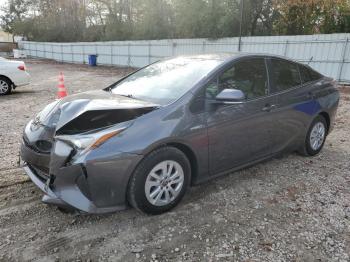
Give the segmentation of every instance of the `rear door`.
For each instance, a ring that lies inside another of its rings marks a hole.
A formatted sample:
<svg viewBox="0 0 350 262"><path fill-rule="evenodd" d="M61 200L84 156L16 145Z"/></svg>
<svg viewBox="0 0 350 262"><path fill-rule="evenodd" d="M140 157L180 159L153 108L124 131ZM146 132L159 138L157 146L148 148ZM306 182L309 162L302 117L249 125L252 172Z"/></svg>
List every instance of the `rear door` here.
<svg viewBox="0 0 350 262"><path fill-rule="evenodd" d="M278 152L288 148L292 148L296 149L304 137L306 129L311 117L315 113L316 105L312 91L312 87L307 83L303 83L298 64L287 60L276 58L270 58L268 63L269 67L271 86L271 93L277 96L277 102L275 112L275 126L273 130L273 134L274 144L272 150L274 152Z"/></svg>
<svg viewBox="0 0 350 262"><path fill-rule="evenodd" d="M268 80L265 59L261 57L256 58L245 58L236 62L229 68L223 72L206 87L207 102L210 103L221 90L233 88L238 89L244 92L246 96L246 100L241 103L232 105L222 105L213 104L207 108L208 116L207 120L209 148L209 168L212 175L219 173L271 154L271 141L270 130L273 125L273 119L270 118L271 110L276 102L274 96L269 96L268 89Z"/></svg>

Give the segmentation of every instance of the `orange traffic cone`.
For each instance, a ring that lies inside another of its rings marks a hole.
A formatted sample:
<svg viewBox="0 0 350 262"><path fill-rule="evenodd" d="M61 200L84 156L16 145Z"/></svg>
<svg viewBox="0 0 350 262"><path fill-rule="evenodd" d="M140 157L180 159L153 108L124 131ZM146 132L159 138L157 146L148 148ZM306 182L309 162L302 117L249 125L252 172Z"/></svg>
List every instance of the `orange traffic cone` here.
<svg viewBox="0 0 350 262"><path fill-rule="evenodd" d="M59 78L58 91L57 95L59 99L67 96L67 91L64 84L64 77L62 72L60 72Z"/></svg>

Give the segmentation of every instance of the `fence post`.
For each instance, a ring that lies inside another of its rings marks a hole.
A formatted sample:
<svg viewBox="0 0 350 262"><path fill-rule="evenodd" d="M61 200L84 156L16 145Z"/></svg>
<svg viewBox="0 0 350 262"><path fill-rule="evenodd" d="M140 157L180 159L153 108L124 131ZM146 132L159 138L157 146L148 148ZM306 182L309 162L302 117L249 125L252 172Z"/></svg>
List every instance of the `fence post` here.
<svg viewBox="0 0 350 262"><path fill-rule="evenodd" d="M176 55L175 54L175 50L176 44L173 40L172 43L172 56Z"/></svg>
<svg viewBox="0 0 350 262"><path fill-rule="evenodd" d="M81 45L82 49L83 60L83 64L85 64L85 45L83 45L85 44Z"/></svg>
<svg viewBox="0 0 350 262"><path fill-rule="evenodd" d="M131 63L130 50L130 44L129 42L127 46L128 48L128 61L127 62L129 68Z"/></svg>
<svg viewBox="0 0 350 262"><path fill-rule="evenodd" d="M73 44L70 44L71 58L71 62L74 63L73 49Z"/></svg>
<svg viewBox="0 0 350 262"><path fill-rule="evenodd" d="M111 42L110 49L110 53L111 59L110 60L110 64L113 65L113 45Z"/></svg>
<svg viewBox="0 0 350 262"><path fill-rule="evenodd" d="M149 40L148 45L148 63L151 64L151 43Z"/></svg>
<svg viewBox="0 0 350 262"><path fill-rule="evenodd" d="M96 58L98 55L98 48L96 43L95 45L95 50ZM96 65L97 63L97 57L96 59Z"/></svg>
<svg viewBox="0 0 350 262"><path fill-rule="evenodd" d="M346 60L345 57L346 53L349 40L349 39L348 37L344 43L343 49L342 52L342 59L338 74L338 81L341 81L342 73L344 64Z"/></svg>
<svg viewBox="0 0 350 262"><path fill-rule="evenodd" d="M287 56L288 48L289 42L287 39L286 41L284 53L284 56Z"/></svg>
<svg viewBox="0 0 350 262"><path fill-rule="evenodd" d="M63 62L63 46L64 45L60 44L61 50L61 62Z"/></svg>
<svg viewBox="0 0 350 262"><path fill-rule="evenodd" d="M204 40L202 44L202 53L204 54L206 50L206 41Z"/></svg>

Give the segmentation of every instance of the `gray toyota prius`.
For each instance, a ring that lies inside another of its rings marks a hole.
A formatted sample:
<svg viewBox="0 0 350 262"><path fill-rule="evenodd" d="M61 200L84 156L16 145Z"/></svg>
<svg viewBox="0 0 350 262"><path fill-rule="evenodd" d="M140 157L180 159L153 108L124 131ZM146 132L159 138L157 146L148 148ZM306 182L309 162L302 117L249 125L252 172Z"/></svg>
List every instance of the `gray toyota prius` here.
<svg viewBox="0 0 350 262"><path fill-rule="evenodd" d="M306 66L279 56L240 53L187 56L181 56L154 63L133 73L104 89L72 95L47 105L25 128L21 148L21 157L24 162L24 169L33 182L44 192L43 202L65 209L73 209L89 213L103 213L121 210L130 205L146 213L157 214L168 211L177 205L184 195L188 187L272 157L283 152L297 151L306 156L313 156L320 152L327 136L332 129L339 100L336 82Z"/></svg>

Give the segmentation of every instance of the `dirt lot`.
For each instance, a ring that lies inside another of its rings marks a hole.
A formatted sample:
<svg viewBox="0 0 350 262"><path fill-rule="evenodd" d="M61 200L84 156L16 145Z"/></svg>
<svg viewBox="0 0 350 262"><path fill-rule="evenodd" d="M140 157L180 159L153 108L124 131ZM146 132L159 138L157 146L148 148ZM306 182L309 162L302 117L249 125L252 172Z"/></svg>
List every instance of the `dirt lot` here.
<svg viewBox="0 0 350 262"><path fill-rule="evenodd" d="M334 130L329 136L321 154L312 158L305 158L295 154L286 155L191 189L179 206L171 212L158 216L146 216L132 209L108 215L100 216L65 214L40 202L42 194L28 179L22 170L16 167L20 140L23 127L44 105L55 98L58 74L61 70L65 75L65 83L71 93L100 88L112 83L129 70L124 69L80 66L31 60L26 62L32 77L32 85L18 88L13 95L0 98L0 261L117 261L151 261L302 261L350 261L350 89L342 89L342 98Z"/></svg>

